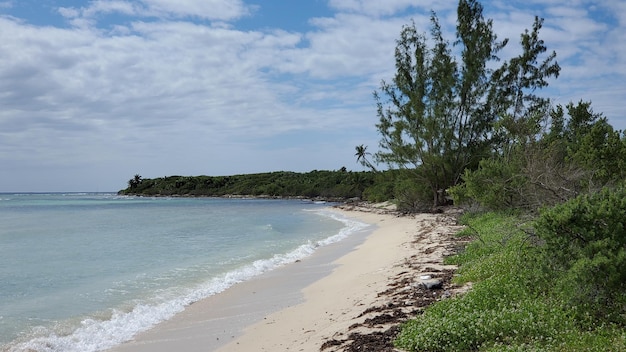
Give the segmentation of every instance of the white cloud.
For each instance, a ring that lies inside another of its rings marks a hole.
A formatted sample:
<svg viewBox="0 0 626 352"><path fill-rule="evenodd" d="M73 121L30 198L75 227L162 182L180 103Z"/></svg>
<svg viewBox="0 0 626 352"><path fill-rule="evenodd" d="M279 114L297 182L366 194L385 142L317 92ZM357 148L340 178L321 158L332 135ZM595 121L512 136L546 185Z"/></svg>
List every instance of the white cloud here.
<svg viewBox="0 0 626 352"><path fill-rule="evenodd" d="M0 69L0 91L9 93L0 96L0 102L5 108L0 114L0 157L11 170L20 168L79 167L90 165L110 165L116 161L121 172L128 173L129 168L148 169L165 162L170 173L210 173L199 169L211 158L239 158L235 153L239 148L226 147L234 141L254 140L305 129L311 132L354 124L354 119L346 118L360 110L337 109L326 112L314 109L310 105L320 98L309 84L299 87L297 82L281 82L272 77L280 72L284 57L280 52L294 49L301 41L301 35L278 30L270 32L246 32L185 22L134 22L128 28L128 34L109 35L96 29L56 29L35 27L0 18L0 38L5 59ZM264 171L259 164L255 171Z"/></svg>
<svg viewBox="0 0 626 352"><path fill-rule="evenodd" d="M118 14L127 16L152 17L167 19L176 18L194 18L215 21L231 21L249 15L254 7L248 7L240 0L181 0L177 1L163 0L92 0L85 6L79 8L69 7L63 7L59 9L59 13L70 21L73 25L80 27L96 25L99 17L110 14Z"/></svg>
<svg viewBox="0 0 626 352"><path fill-rule="evenodd" d="M116 0L93 0L86 6L80 8L66 7L62 7L58 9L59 14L66 18L72 25L78 28L85 28L97 25L98 16L113 14L120 14L128 16L133 16L142 11L137 7L140 5L128 1Z"/></svg>
<svg viewBox="0 0 626 352"><path fill-rule="evenodd" d="M97 1L92 1L89 7L83 9L82 16L89 17L94 17L102 14L104 15L114 13L120 14L128 16L136 15L138 11L137 6L131 2L127 1L109 0L95 0Z"/></svg>
<svg viewBox="0 0 626 352"><path fill-rule="evenodd" d="M319 30L307 33L306 38L307 42L305 47L295 48L284 53L285 63L278 68L283 72L294 73L306 73L312 77L320 79L326 79L367 75L381 72L381 62L391 63L393 59L393 51L395 40L400 31L402 24L407 22L401 20L383 21L360 15L347 15L341 14L333 18L315 19L311 21Z"/></svg>
<svg viewBox="0 0 626 352"><path fill-rule="evenodd" d="M157 14L161 14L165 17L193 17L226 21L236 19L249 14L249 8L240 0L180 0L176 1L166 0L141 0L146 6L148 10Z"/></svg>
<svg viewBox="0 0 626 352"><path fill-rule="evenodd" d="M403 0L388 0L384 1L374 0L329 0L329 6L339 11L344 12L356 13L363 14L375 17L395 15L404 11L410 8L416 8L430 13L430 10L436 10L454 8L456 4L449 2L430 0L425 1Z"/></svg>
<svg viewBox="0 0 626 352"><path fill-rule="evenodd" d="M402 26L413 20L427 33L431 6L436 10L448 39L454 42L455 2L439 2L330 0L329 4L336 12L330 16L309 19L312 30L299 32L273 28L271 23L258 26L264 30L239 30L234 20L253 15L255 9L240 1L178 1L153 0L131 1L90 1L83 8L64 8L59 11L76 26L69 28L35 26L14 18L0 16L0 105L0 146L1 180L20 179L6 170L27 170L61 178L63 171L102 178L107 190L124 187L126 180L136 172L152 178L169 174L221 174L290 169L355 167L352 146L364 143L375 149L377 137L374 126L377 121L372 93L382 79L390 79L394 72L393 51ZM618 128L626 128L620 104L626 97L626 44L623 2L609 1L592 7L586 2L564 8L561 1L541 2L539 15L547 18L541 33L550 51L554 50L563 69L560 79L551 82L550 91L559 103L590 99L596 112L604 112ZM519 53L519 33L532 26L535 5L519 2L489 2L485 16L494 18L494 28L499 37L512 39L504 55ZM124 21L103 24L109 14L123 15ZM604 21L592 15L602 11L612 16L613 21Z"/></svg>

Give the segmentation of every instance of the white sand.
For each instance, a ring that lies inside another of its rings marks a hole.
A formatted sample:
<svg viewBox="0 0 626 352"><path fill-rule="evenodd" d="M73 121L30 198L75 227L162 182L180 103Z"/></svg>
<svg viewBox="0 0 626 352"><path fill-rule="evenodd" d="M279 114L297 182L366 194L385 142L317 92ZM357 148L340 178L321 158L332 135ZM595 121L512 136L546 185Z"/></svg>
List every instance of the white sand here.
<svg viewBox="0 0 626 352"><path fill-rule="evenodd" d="M355 249L338 259L334 258L331 250L323 257L308 263L296 263L258 279L236 285L225 292L192 305L182 313L131 341L113 350L117 352L166 351L220 351L319 351L323 343L331 339L345 340L351 331L350 326L366 319L367 315L359 317L367 308L387 304L391 298L385 295L378 295L389 287L391 279L401 276L416 278L430 270L435 272L444 268L440 262L450 246L449 234L459 230L441 215L425 214L409 217L358 211L344 211L346 215L377 226L363 242L353 238ZM307 265L307 275L299 275L299 265ZM336 249L334 253L346 253L345 247ZM412 270L406 271L409 260Z"/></svg>

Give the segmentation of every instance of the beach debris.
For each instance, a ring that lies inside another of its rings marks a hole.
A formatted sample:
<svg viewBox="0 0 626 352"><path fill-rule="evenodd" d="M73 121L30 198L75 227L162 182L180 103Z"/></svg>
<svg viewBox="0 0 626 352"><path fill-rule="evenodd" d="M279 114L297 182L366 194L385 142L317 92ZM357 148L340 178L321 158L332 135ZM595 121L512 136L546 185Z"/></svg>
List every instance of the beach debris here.
<svg viewBox="0 0 626 352"><path fill-rule="evenodd" d="M441 289L443 285L443 281L440 279L438 279L434 278L436 279L431 279L423 280L417 284L420 286L430 290Z"/></svg>
<svg viewBox="0 0 626 352"><path fill-rule="evenodd" d="M321 345L320 352L361 352L365 351L388 352L396 352L394 341L400 331L402 323L423 313L425 307L439 300L447 299L465 291L464 287L451 283L457 268L452 265L445 265L443 253L449 254L462 247L459 242L466 242L470 240L453 236L460 228L451 216L444 214L434 217L416 217L419 230L410 246L416 250L398 266L401 270L389 278L386 288L377 294L377 304L369 304L365 310L355 318L345 334L340 332L336 333ZM362 210L353 205L352 210Z"/></svg>

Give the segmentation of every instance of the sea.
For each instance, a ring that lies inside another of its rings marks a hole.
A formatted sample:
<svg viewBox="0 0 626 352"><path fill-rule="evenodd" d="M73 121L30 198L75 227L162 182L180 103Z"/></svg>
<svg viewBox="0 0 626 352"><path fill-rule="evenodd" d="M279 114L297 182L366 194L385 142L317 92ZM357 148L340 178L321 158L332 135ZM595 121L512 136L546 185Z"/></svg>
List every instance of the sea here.
<svg viewBox="0 0 626 352"><path fill-rule="evenodd" d="M319 248L342 240L370 226L332 211L329 203L299 200L245 199L121 196L111 193L0 193L0 351L14 351L85 352L106 350L131 339L135 335L171 318L192 303L219 293L238 283L312 255Z"/></svg>

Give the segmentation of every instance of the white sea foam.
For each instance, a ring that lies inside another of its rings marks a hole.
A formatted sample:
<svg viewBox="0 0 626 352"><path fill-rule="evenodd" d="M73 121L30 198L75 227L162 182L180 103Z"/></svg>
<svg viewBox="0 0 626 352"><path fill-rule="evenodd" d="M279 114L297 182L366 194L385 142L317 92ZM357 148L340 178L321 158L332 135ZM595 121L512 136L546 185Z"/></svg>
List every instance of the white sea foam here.
<svg viewBox="0 0 626 352"><path fill-rule="evenodd" d="M268 259L258 260L241 268L226 273L194 288L183 292L178 292L174 298L164 299L159 303L148 304L144 302L136 305L129 311L113 310L108 319L98 319L91 317L82 320L79 327L66 334L57 332L44 334L8 348L9 352L28 351L51 352L88 352L105 350L130 340L138 333L145 331L183 311L186 306L205 298L217 294L238 283L248 280L261 274L309 256L314 253L317 248L338 242L359 231L368 228L368 224L346 218L332 211L318 210L311 210L319 214L332 218L343 223L344 227L336 234L318 241L310 241L288 253L277 254Z"/></svg>

